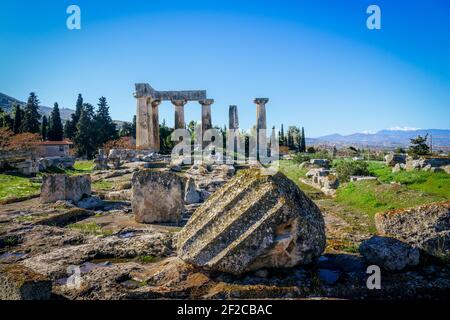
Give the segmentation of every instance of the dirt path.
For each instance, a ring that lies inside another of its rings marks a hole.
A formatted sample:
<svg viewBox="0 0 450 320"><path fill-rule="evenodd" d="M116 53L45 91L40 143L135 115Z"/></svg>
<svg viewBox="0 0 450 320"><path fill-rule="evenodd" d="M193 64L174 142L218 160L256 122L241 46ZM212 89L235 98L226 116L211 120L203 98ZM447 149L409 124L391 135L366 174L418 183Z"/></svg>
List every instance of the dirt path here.
<svg viewBox="0 0 450 320"><path fill-rule="evenodd" d="M373 227L367 216L361 213L352 211L330 198L314 200L321 210L323 214L326 226L327 246L326 252L333 253L357 253L360 242L370 237L373 232Z"/></svg>

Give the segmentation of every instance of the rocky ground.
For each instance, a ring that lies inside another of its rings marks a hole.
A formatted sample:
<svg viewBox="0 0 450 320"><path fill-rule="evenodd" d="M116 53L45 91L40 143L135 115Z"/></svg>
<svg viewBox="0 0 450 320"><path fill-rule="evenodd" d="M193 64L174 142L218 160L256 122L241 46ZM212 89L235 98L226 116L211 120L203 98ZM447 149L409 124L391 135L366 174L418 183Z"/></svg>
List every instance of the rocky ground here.
<svg viewBox="0 0 450 320"><path fill-rule="evenodd" d="M193 298L207 299L250 298L309 298L320 297L362 299L410 299L425 298L434 299L448 297L450 290L450 265L431 259L421 259L420 264L408 267L400 272L381 270L381 289L367 289L367 263L358 252L359 244L373 235L374 229L373 223L364 216L342 210L327 195L314 200L324 215L327 241L325 252L314 265L290 268L262 269L238 275L207 271L184 262L177 257L176 248L178 232L198 206L195 202L188 206L183 218L178 224L143 224L135 221L127 191L131 188L131 176L136 167L112 171L100 172L92 176L92 181L106 181L105 188L97 194L104 199L100 205L87 209L81 209L68 202L60 201L50 204L42 204L38 198L0 206L0 265L3 275L13 274L12 270L24 268L47 279L52 284L48 299L126 299ZM176 168L179 174L186 175L196 181L201 197L207 198L233 175L230 168L202 168ZM10 286L12 276L6 280L0 278L0 286ZM29 280L20 279L21 284Z"/></svg>

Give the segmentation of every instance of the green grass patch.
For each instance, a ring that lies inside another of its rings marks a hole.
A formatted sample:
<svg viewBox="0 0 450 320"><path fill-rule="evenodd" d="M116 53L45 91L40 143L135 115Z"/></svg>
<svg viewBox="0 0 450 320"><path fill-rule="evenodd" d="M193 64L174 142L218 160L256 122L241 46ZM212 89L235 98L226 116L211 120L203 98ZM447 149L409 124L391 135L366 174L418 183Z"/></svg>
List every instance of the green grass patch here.
<svg viewBox="0 0 450 320"><path fill-rule="evenodd" d="M113 182L104 180L99 180L92 183L92 189L96 191L99 191L110 190L113 188L114 184Z"/></svg>
<svg viewBox="0 0 450 320"><path fill-rule="evenodd" d="M163 259L160 257L153 256L151 255L146 255L138 257L138 261L144 264L151 263L155 263L160 261Z"/></svg>
<svg viewBox="0 0 450 320"><path fill-rule="evenodd" d="M307 173L308 169L300 167L298 163L293 160L280 160L279 163L280 167L280 171L284 174L291 180L304 192L310 197L317 198L318 194L321 194L321 192L309 185L301 182L299 179L301 178L305 178L305 174Z"/></svg>
<svg viewBox="0 0 450 320"><path fill-rule="evenodd" d="M93 161L91 160L86 160L82 161L76 161L74 165L74 169L78 171L92 172L93 170L95 165Z"/></svg>
<svg viewBox="0 0 450 320"><path fill-rule="evenodd" d="M112 235L112 231L103 230L101 226L96 223L74 223L76 224L71 224L66 227L68 228L79 231L86 234L98 235L107 236Z"/></svg>
<svg viewBox="0 0 450 320"><path fill-rule="evenodd" d="M382 162L369 162L369 169L370 173L378 177L381 182L387 183L394 182L403 184L409 189L414 190L433 195L444 197L444 201L450 199L450 175L444 172L414 171L407 171L403 170L392 174L392 168L388 167Z"/></svg>
<svg viewBox="0 0 450 320"><path fill-rule="evenodd" d="M432 194L420 192L416 190L412 190L407 187L394 184L385 184L374 181L362 181L358 182L353 182L340 186L337 190L335 201L367 214L370 218L374 217L375 213L389 210L412 207L423 204L446 200L447 196L436 194Z"/></svg>
<svg viewBox="0 0 450 320"><path fill-rule="evenodd" d="M35 195L39 194L40 190L40 183L32 183L29 178L16 174L0 174L0 200L11 198L23 197L28 196Z"/></svg>

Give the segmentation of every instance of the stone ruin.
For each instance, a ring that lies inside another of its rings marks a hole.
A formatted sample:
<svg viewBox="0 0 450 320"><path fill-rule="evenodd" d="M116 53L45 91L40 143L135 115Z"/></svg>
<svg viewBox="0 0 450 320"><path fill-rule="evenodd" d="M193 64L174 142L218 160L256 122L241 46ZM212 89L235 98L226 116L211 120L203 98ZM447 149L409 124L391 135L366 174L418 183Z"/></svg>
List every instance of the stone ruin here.
<svg viewBox="0 0 450 320"><path fill-rule="evenodd" d="M320 210L295 184L280 173L273 176L261 174L260 170L252 169L239 174L215 193L196 211L178 236L178 256L186 262L209 269L234 274L239 274L264 268L292 267L299 264L309 264L317 260L325 248L325 234L324 223Z"/></svg>
<svg viewBox="0 0 450 320"><path fill-rule="evenodd" d="M201 137L207 130L212 128L212 119L211 106L215 101L207 97L206 90L166 91L158 91L154 89L147 83L136 83L134 96L137 100L136 133L136 145L137 149L150 150L158 152L160 149L159 126L159 107L162 101L171 101L175 109L174 116L174 129L185 129L185 121L184 108L187 102L192 101L198 101L202 108L201 129ZM265 106L268 102L268 98L255 98L257 117L256 126L257 132L262 132L257 138L257 146L267 146L266 135L267 126L266 121L266 111ZM238 122L237 107L233 105L229 110L229 129L238 129Z"/></svg>

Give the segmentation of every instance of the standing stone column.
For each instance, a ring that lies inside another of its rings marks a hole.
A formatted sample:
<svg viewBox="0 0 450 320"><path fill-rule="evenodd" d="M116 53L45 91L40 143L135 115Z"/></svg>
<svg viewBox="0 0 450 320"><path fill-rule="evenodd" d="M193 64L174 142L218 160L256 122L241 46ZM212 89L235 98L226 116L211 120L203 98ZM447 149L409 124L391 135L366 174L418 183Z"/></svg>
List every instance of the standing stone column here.
<svg viewBox="0 0 450 320"><path fill-rule="evenodd" d="M149 136L148 111L148 105L147 105L149 98L147 97L138 97L137 100L136 124L136 147L139 148L144 149L149 147Z"/></svg>
<svg viewBox="0 0 450 320"><path fill-rule="evenodd" d="M239 124L237 106L235 105L230 105L229 108L229 129L237 129L239 128Z"/></svg>
<svg viewBox="0 0 450 320"><path fill-rule="evenodd" d="M199 100L199 102L202 106L202 116L201 120L202 124L202 142L204 134L207 130L212 128L211 110L211 106L214 102L214 100L212 99L206 99L202 100ZM205 146L204 142L202 146Z"/></svg>
<svg viewBox="0 0 450 320"><path fill-rule="evenodd" d="M159 126L159 105L161 104L161 100L155 100L153 101L152 101L149 107L149 122L150 126L149 133L149 140L150 148L156 152L160 151L160 147Z"/></svg>
<svg viewBox="0 0 450 320"><path fill-rule="evenodd" d="M256 124L256 133L257 159L259 159L259 151L267 152L267 136L266 132L267 128L266 117L266 110L265 106L269 99L267 98L255 98L253 102L257 105L256 112L257 117Z"/></svg>
<svg viewBox="0 0 450 320"><path fill-rule="evenodd" d="M185 129L184 107L187 102L185 99L184 99L180 99L176 100L171 100L172 103L175 107L175 120L174 125L175 129Z"/></svg>

